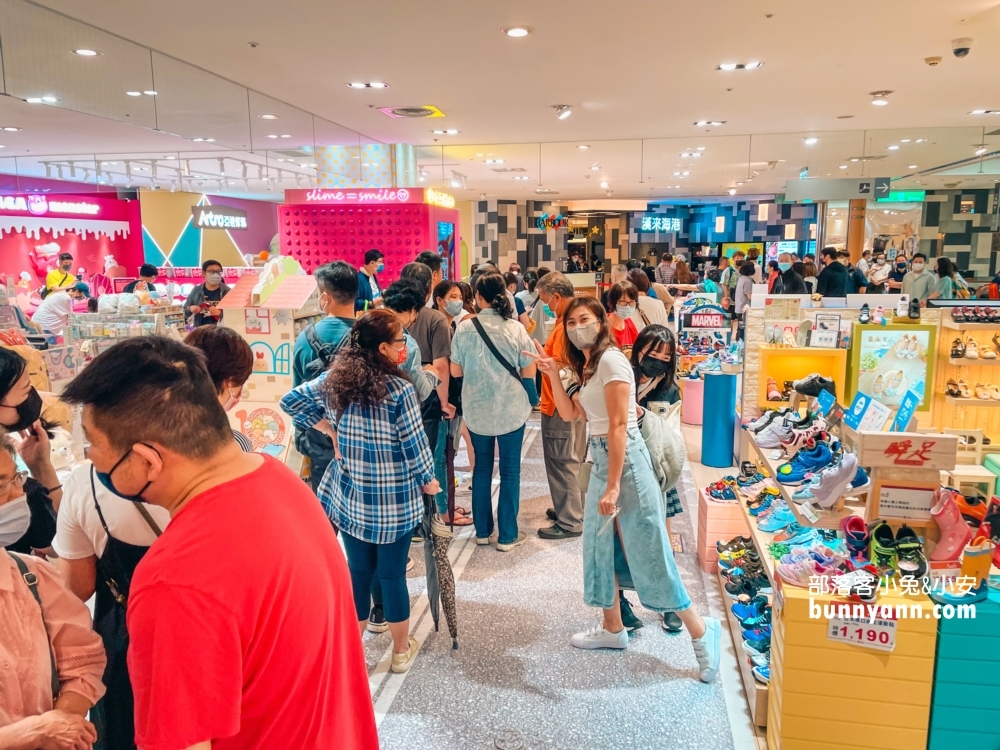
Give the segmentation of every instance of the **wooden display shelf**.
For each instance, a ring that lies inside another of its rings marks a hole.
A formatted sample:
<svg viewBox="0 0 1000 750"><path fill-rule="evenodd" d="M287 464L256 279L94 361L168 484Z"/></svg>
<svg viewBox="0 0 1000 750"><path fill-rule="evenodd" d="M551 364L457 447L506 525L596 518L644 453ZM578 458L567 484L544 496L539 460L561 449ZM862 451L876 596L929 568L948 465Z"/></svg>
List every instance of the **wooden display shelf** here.
<svg viewBox="0 0 1000 750"><path fill-rule="evenodd" d="M757 682L752 671L753 666L742 647L742 626L732 611L730 602L726 602L726 618L728 622L740 671L743 681L748 704L753 722L758 727L766 727L768 710L768 685ZM719 573L720 590L724 593L725 578Z"/></svg>
<svg viewBox="0 0 1000 750"><path fill-rule="evenodd" d="M965 331L982 331L991 330L996 332L1000 332L1000 323L957 323L949 317L944 317L942 312L941 325L942 329Z"/></svg>
<svg viewBox="0 0 1000 750"><path fill-rule="evenodd" d="M839 402L845 403L845 391L847 360L847 350L838 348L832 349L809 347L800 348L771 345L759 345L757 405L762 408L786 405L786 401L776 402L767 400L767 380L773 377L779 387L786 381L794 381L815 373L833 379L837 391L836 395Z"/></svg>
<svg viewBox="0 0 1000 750"><path fill-rule="evenodd" d="M991 399L965 398L950 396L946 395L945 398L946 403L958 406L983 407L1000 407L1000 400Z"/></svg>
<svg viewBox="0 0 1000 750"><path fill-rule="evenodd" d="M1000 365L1000 357L992 359L976 358L955 358L949 357L947 362L951 365L958 366L983 366Z"/></svg>
<svg viewBox="0 0 1000 750"><path fill-rule="evenodd" d="M844 504L842 498L834 508L827 510L817 509L819 520L814 523L804 516L797 503L792 500L792 493L787 486L780 483L775 479L775 483L790 510L798 523L805 527L840 529L842 520L853 515L864 515L863 506L858 508ZM766 449L758 446L753 436L748 436L748 443L757 455L761 463L765 467L772 478L777 477L777 467L784 461L770 459L768 455L771 449ZM866 494L867 490L856 494L860 496Z"/></svg>

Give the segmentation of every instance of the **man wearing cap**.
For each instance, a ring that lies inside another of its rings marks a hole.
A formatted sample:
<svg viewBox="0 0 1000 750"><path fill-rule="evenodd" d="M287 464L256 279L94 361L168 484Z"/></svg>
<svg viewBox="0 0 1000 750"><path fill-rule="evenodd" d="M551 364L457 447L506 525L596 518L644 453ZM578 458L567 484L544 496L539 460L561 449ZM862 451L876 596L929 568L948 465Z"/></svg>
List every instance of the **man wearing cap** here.
<svg viewBox="0 0 1000 750"><path fill-rule="evenodd" d="M51 333L61 335L69 321L69 316L73 311L73 304L75 300L89 299L91 295L89 285L84 282L77 282L66 289L50 293L41 303L32 317L33 321Z"/></svg>

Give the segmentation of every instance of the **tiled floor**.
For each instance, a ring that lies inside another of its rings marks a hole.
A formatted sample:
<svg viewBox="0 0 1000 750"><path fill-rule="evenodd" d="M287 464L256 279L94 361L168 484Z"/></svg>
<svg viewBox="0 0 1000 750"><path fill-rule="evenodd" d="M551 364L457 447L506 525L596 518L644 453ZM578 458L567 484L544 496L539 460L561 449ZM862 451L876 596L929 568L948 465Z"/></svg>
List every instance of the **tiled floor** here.
<svg viewBox="0 0 1000 750"><path fill-rule="evenodd" d="M502 554L491 547L476 547L470 528L459 533L450 550L457 582L460 649L452 650L443 619L440 633L435 633L425 606L422 549L413 547L414 568L409 579L413 605L413 630L424 645L409 674L387 675L389 635L364 637L383 750L514 748L563 748L570 750L642 748L756 749L732 648L724 634L723 677L710 686L698 682L688 635L668 636L659 626L659 617L632 603L646 626L633 636L626 652L581 652L570 647L569 636L599 623L599 614L582 603L581 539L549 542L535 536L549 503L536 420L526 433L522 465L520 524L529 534L528 544ZM690 472L680 484L686 511L674 521L674 532L680 531L687 551L678 556L678 566L693 603L704 613L722 610L716 582L700 572L694 556L697 509ZM704 483L717 471L693 464L695 479ZM701 440L695 431L689 432L689 442Z"/></svg>

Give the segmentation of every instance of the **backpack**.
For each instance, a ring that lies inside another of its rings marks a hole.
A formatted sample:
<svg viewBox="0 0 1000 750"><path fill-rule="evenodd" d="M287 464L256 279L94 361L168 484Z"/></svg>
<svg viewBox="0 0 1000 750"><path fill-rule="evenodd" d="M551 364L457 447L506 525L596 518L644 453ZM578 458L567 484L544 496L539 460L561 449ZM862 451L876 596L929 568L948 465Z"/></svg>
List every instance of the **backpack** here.
<svg viewBox="0 0 1000 750"><path fill-rule="evenodd" d="M334 457L333 444L331 438L311 428L304 431L295 430L295 445L300 454L312 460L313 470L324 470ZM315 356L306 366L304 371L306 380L313 380L321 375L328 367L349 337L345 336L336 345L321 341L315 331L315 322L306 328L303 333Z"/></svg>

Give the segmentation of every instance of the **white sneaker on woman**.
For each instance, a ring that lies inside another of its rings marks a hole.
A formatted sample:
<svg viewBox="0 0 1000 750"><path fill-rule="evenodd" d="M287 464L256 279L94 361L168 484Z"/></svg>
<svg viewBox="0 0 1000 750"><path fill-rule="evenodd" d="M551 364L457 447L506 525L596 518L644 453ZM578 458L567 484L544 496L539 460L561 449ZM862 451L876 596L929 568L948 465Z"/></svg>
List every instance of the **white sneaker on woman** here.
<svg viewBox="0 0 1000 750"><path fill-rule="evenodd" d="M624 628L618 633L607 632L603 627L598 627L592 630L572 636L571 642L574 647L582 649L591 649L608 648L621 650L627 648L628 642L628 631Z"/></svg>
<svg viewBox="0 0 1000 750"><path fill-rule="evenodd" d="M719 670L721 650L721 626L718 619L707 616L704 620L706 628L705 634L700 638L692 641L700 672L700 681L707 683L713 682Z"/></svg>

